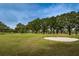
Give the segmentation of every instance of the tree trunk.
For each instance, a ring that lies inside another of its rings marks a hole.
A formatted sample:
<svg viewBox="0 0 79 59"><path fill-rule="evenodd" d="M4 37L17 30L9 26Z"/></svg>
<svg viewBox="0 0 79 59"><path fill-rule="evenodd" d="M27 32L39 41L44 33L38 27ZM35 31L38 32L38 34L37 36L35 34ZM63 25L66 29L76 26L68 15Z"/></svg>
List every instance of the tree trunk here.
<svg viewBox="0 0 79 59"><path fill-rule="evenodd" d="M53 34L55 34L55 29L53 29Z"/></svg>
<svg viewBox="0 0 79 59"><path fill-rule="evenodd" d="M78 30L76 28L75 30L75 34L77 35L78 34Z"/></svg>
<svg viewBox="0 0 79 59"><path fill-rule="evenodd" d="M62 35L63 32L63 29L60 30Z"/></svg>
<svg viewBox="0 0 79 59"><path fill-rule="evenodd" d="M72 27L68 26L68 32L70 36L71 34L71 28Z"/></svg>
<svg viewBox="0 0 79 59"><path fill-rule="evenodd" d="M52 27L50 27L50 35L52 32Z"/></svg>
<svg viewBox="0 0 79 59"><path fill-rule="evenodd" d="M57 35L59 31L57 28L56 31Z"/></svg>

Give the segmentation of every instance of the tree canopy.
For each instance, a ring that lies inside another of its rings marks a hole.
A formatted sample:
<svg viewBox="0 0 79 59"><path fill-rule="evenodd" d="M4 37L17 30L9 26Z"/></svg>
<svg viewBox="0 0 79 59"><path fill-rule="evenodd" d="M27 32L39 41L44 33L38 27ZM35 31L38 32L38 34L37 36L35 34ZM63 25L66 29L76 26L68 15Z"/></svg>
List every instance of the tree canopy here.
<svg viewBox="0 0 79 59"><path fill-rule="evenodd" d="M28 33L26 32L30 33L28 32L35 33L44 33L42 34L49 33L53 33L53 34L57 33L55 34L62 33L60 34L64 33L68 33L70 35L73 33L78 34L79 32L79 12L71 11L73 12L66 13L59 15L50 17L42 18L37 18L32 21L28 22L29 23L25 25L21 23L18 23L15 28L16 29L12 29L7 26L1 22L0 23L0 32L5 32L9 31L10 32L11 31L19 33Z"/></svg>

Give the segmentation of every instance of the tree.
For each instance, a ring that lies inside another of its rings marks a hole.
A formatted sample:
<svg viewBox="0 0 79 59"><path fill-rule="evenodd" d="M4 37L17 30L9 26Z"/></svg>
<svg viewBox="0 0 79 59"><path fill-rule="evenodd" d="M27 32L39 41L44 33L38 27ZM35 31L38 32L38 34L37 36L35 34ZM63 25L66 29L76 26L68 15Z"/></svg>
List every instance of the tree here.
<svg viewBox="0 0 79 59"><path fill-rule="evenodd" d="M64 33L68 33L70 35L73 33L78 34L79 32L79 12L72 11L72 12L62 14L55 16L43 18L39 19L41 18L37 18L32 21L28 22L29 23L25 25L20 23L17 24L15 29L12 29L8 27L8 26L1 22L0 23L0 32L12 32L25 33L29 32L34 33L57 33L55 34L62 33L60 34Z"/></svg>
<svg viewBox="0 0 79 59"><path fill-rule="evenodd" d="M56 23L56 18L55 17L51 17L47 19L49 21L47 21L49 29L50 29L50 33L53 33L51 32L55 33L55 29Z"/></svg>
<svg viewBox="0 0 79 59"><path fill-rule="evenodd" d="M24 25L20 23L18 23L15 29L16 32L21 33L25 33L26 31L25 25Z"/></svg>
<svg viewBox="0 0 79 59"><path fill-rule="evenodd" d="M75 32L76 33L76 35L79 30L78 27L79 29L79 13L74 11L68 13L67 13L66 13L59 15L58 14L55 18L54 16L48 18L47 16L47 18L43 18L39 19L40 18L35 19L27 24L27 28L28 27L30 31L31 29L33 33L39 33L37 32L48 33L58 33L56 34L61 33L61 34L64 33L69 33L70 36L72 33L73 28ZM66 30L67 28L67 32Z"/></svg>
<svg viewBox="0 0 79 59"><path fill-rule="evenodd" d="M41 29L43 34L46 33L47 33L48 29L48 24L47 19L49 18L42 18L41 21Z"/></svg>
<svg viewBox="0 0 79 59"><path fill-rule="evenodd" d="M28 23L28 26L29 30L32 30L32 32L37 33L39 32L41 28L41 23L40 25L41 21L38 17L37 19L35 19L32 21Z"/></svg>
<svg viewBox="0 0 79 59"><path fill-rule="evenodd" d="M7 32L11 29L9 27L4 24L5 23L0 22L0 32Z"/></svg>

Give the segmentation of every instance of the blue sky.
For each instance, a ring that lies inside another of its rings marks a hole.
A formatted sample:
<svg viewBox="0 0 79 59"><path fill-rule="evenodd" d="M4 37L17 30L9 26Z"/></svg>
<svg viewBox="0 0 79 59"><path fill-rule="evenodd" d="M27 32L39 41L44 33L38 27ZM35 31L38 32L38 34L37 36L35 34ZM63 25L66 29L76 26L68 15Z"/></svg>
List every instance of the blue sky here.
<svg viewBox="0 0 79 59"><path fill-rule="evenodd" d="M30 3L26 3L22 4L24 3L20 3L14 4L15 3L11 4L13 3L5 4L6 3L2 4L4 3L0 4L0 21L1 21L12 28L15 28L16 24L19 23L27 24L28 22L34 19L39 17L40 18L48 17L55 16L60 14L65 13L72 11L79 11L79 4L75 3L77 4L73 3L68 3L70 4L62 3L32 3L34 4Z"/></svg>

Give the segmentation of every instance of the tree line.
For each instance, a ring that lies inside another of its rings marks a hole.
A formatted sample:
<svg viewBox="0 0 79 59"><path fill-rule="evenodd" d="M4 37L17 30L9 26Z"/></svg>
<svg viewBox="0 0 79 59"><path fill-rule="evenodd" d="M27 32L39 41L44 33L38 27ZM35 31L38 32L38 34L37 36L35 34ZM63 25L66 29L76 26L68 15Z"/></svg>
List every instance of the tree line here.
<svg viewBox="0 0 79 59"><path fill-rule="evenodd" d="M21 23L18 23L15 28L16 29L12 29L7 26L1 22L0 23L0 32L8 32L21 33L41 33L46 34L44 33L50 34L48 33L52 34L56 34L60 33L63 34L61 33L69 34L70 35L74 33L74 34L78 34L79 32L79 12L71 11L73 12L66 13L59 15L45 18L37 18L32 21L31 21L27 23L29 24L25 25Z"/></svg>

